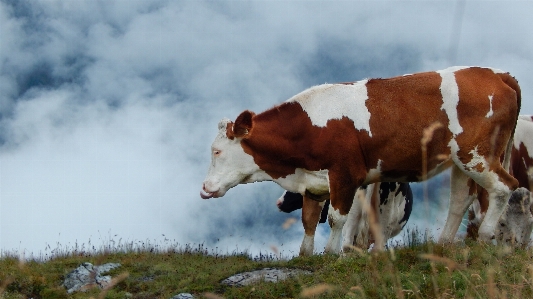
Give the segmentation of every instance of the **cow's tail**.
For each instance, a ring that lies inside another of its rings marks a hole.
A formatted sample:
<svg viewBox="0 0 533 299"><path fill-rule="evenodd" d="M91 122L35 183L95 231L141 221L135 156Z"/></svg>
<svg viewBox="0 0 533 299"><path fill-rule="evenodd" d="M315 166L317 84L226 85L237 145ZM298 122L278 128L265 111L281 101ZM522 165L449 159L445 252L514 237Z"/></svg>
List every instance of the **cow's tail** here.
<svg viewBox="0 0 533 299"><path fill-rule="evenodd" d="M516 125L517 120L520 113L521 105L521 90L517 80L512 76L508 73L502 73L498 74L503 82L516 92L517 100L517 112L512 132L505 151L503 163L503 167L508 173L510 169L510 160L512 148L514 140L514 136Z"/></svg>

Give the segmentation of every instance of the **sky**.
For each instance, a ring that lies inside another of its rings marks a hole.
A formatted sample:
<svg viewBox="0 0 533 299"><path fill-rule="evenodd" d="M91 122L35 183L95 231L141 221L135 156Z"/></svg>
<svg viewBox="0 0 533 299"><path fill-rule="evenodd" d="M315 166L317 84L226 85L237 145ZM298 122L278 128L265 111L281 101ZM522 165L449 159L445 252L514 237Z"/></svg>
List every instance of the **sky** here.
<svg viewBox="0 0 533 299"><path fill-rule="evenodd" d="M61 246L97 246L117 242L150 242L154 244L200 244L224 252L236 252L297 254L304 231L299 221L286 230L282 225L289 217L299 218L299 213L285 214L278 212L275 202L283 190L273 182L240 185L230 190L223 198L203 200L198 196L210 161L210 146L217 132L217 124L224 116L233 119L244 109L261 112L313 85L444 69L452 65L488 66L508 71L520 81L522 89L522 114L533 114L533 42L533 1L156 1L118 0L112 1L0 0L0 252L15 251L30 255ZM446 213L446 178L444 174L427 184L415 184L415 212L409 223L437 231ZM321 224L317 237L317 250L322 250L329 230ZM422 200L424 185L429 191L430 204Z"/></svg>

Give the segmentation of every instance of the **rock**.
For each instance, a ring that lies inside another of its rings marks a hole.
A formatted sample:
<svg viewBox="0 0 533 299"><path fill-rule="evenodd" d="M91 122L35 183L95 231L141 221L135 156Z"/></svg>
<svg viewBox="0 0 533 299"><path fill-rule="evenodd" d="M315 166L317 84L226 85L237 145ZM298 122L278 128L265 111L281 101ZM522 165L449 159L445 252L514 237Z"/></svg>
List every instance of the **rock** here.
<svg viewBox="0 0 533 299"><path fill-rule="evenodd" d="M170 299L194 299L194 296L192 294L188 293L181 293L179 294L174 296Z"/></svg>
<svg viewBox="0 0 533 299"><path fill-rule="evenodd" d="M63 283L63 287L67 288L67 292L70 294L77 291L85 291L93 287L97 286L102 289L109 285L111 281L111 276L102 276L101 274L105 273L113 269L120 267L121 265L117 263L110 263L98 266L95 266L90 263L83 263L83 264L68 274L67 274Z"/></svg>
<svg viewBox="0 0 533 299"><path fill-rule="evenodd" d="M221 281L221 283L230 286L238 286L236 287L244 286L261 281L272 282L276 282L287 279L287 278L303 274L311 274L311 272L305 270L284 268L280 269L272 268L264 268L264 269L241 273L232 276Z"/></svg>

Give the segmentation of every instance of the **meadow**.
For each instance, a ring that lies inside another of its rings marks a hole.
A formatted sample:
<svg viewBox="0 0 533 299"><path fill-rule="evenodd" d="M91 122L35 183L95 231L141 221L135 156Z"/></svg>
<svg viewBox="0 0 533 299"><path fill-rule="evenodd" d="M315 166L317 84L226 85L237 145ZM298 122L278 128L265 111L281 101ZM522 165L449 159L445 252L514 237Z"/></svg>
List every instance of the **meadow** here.
<svg viewBox="0 0 533 299"><path fill-rule="evenodd" d="M320 254L309 257L287 258L270 253L253 256L244 252L231 252L221 253L200 245L179 245L162 247L143 242L108 246L94 251L84 250L82 246L74 248L60 248L49 255L28 260L24 260L14 254L5 253L0 260L0 298L171 298L180 293L191 293L197 298L533 298L533 250L507 247L468 240L446 245L436 244L430 236L415 229L403 231L404 241L402 245L391 244L385 252L374 253L358 250L342 255ZM89 262L97 265L111 262L123 264L109 273L114 279L111 285L105 290L94 288L86 292L68 294L62 283L64 276L84 262ZM242 287L230 287L220 283L225 278L238 273L267 267L304 269L310 271L312 275L302 275L276 283L262 282Z"/></svg>

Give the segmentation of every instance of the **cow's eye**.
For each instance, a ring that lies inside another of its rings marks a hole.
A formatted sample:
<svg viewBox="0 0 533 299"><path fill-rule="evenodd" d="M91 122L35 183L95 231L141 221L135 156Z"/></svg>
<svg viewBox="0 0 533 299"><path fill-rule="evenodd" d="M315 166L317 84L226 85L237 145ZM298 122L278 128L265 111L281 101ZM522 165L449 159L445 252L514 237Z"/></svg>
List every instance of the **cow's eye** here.
<svg viewBox="0 0 533 299"><path fill-rule="evenodd" d="M219 150L214 150L213 152L214 156L219 156L221 153L221 151Z"/></svg>

